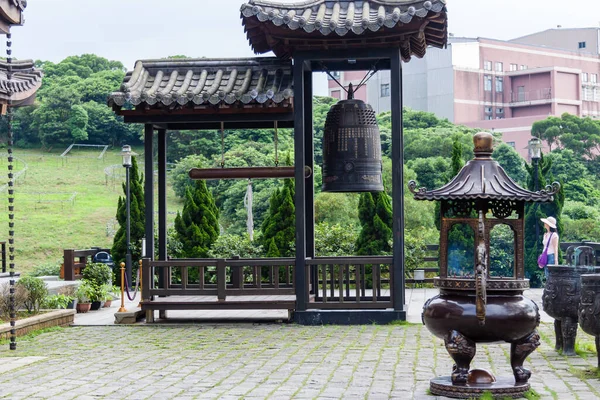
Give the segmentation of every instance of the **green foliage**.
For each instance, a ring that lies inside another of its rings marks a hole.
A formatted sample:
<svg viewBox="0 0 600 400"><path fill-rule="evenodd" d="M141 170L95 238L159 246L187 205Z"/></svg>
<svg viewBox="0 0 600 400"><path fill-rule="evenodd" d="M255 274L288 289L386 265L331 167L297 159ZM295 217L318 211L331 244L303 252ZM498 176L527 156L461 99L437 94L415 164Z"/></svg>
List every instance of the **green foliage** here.
<svg viewBox="0 0 600 400"><path fill-rule="evenodd" d="M561 241L575 242L586 241L591 241L596 242L600 241L600 221L597 219L588 218L575 220L570 218L563 218L563 225L564 229L561 237Z"/></svg>
<svg viewBox="0 0 600 400"><path fill-rule="evenodd" d="M317 257L329 257L346 256L354 254L355 244L357 236L357 229L352 225L344 225L332 224L325 222L315 224L315 252Z"/></svg>
<svg viewBox="0 0 600 400"><path fill-rule="evenodd" d="M24 305L28 312L33 313L37 313L39 310L45 299L48 295L48 290L44 281L40 278L26 275L22 277L17 281L16 285L21 287L27 291L27 297L24 303Z"/></svg>
<svg viewBox="0 0 600 400"><path fill-rule="evenodd" d="M42 307L48 309L66 309L69 304L73 299L72 297L61 294L57 294L55 295L51 295L45 298Z"/></svg>
<svg viewBox="0 0 600 400"><path fill-rule="evenodd" d="M295 192L293 179L285 179L282 189L278 188L270 198L268 211L261 228L262 235L261 244L267 251L267 257L287 257L293 255L293 246L295 239L295 211L294 198Z"/></svg>
<svg viewBox="0 0 600 400"><path fill-rule="evenodd" d="M559 144L566 149L572 150L574 154L582 159L594 160L598 158L600 147L600 122L587 117L583 118L570 114L564 113L560 118L554 117L550 117L545 120L534 123L532 127L532 135L546 141L551 149L553 145Z"/></svg>
<svg viewBox="0 0 600 400"><path fill-rule="evenodd" d="M510 277L514 276L514 262L515 258L514 243L514 233L510 226L503 224L495 226L490 233L490 260L489 275L493 277Z"/></svg>
<svg viewBox="0 0 600 400"><path fill-rule="evenodd" d="M10 286L9 282L0 283L0 319L5 321L9 319L11 310L10 297ZM26 288L22 285L15 285L14 302L14 309L19 310L23 308L28 298L28 292Z"/></svg>
<svg viewBox="0 0 600 400"><path fill-rule="evenodd" d="M95 298L95 289L93 283L86 279L82 279L80 284L76 290L75 295L79 303L89 303L94 296Z"/></svg>
<svg viewBox="0 0 600 400"><path fill-rule="evenodd" d="M600 220L600 212L594 207L589 206L582 202L572 201L565 201L563 212L564 215L573 220L592 219Z"/></svg>
<svg viewBox="0 0 600 400"><path fill-rule="evenodd" d="M241 235L225 234L221 234L216 240L209 251L209 257L214 258L231 258L237 256L241 258L257 258L261 257L263 250L261 246L255 242L250 240L248 234Z"/></svg>
<svg viewBox="0 0 600 400"><path fill-rule="evenodd" d="M112 272L111 268L107 265L103 263L87 263L82 273L84 279L86 279L95 285L100 286L111 283L112 281Z"/></svg>
<svg viewBox="0 0 600 400"><path fill-rule="evenodd" d="M430 190L441 186L446 183L447 172L450 168L450 163L448 159L443 157L437 156L438 157L419 158L407 162L408 167L416 172L417 176L417 180L419 187L425 187Z"/></svg>
<svg viewBox="0 0 600 400"><path fill-rule="evenodd" d="M60 276L60 267L61 269L60 263L52 262L46 262L46 263L35 265L30 273L29 271L29 275L37 277L44 276Z"/></svg>
<svg viewBox="0 0 600 400"><path fill-rule="evenodd" d="M130 240L132 260L136 260L141 258L141 243L142 239L145 235L145 205L143 185L144 178L139 174L137 161L135 155L132 159L132 167L130 167ZM116 232L111 250L111 254L116 265L125 260L127 251L126 234L127 209L126 198L126 183L123 183L123 192L125 196L118 199L116 218L119 223L119 228Z"/></svg>
<svg viewBox="0 0 600 400"><path fill-rule="evenodd" d="M495 148L492 156L502 167L508 175L511 178L520 185L524 186L526 181L527 172L524 166L524 159L516 152L514 148L503 143Z"/></svg>
<svg viewBox="0 0 600 400"><path fill-rule="evenodd" d="M542 287L543 271L537 267L537 258L543 250L542 245L542 239L544 231L543 223L539 220L544 217L551 216L555 217L557 221L557 229L560 240L565 241L563 234L564 230L562 218L562 211L565 199L565 194L564 185L561 183L560 191L555 195L553 201L548 203L532 203L526 204L525 211L525 272L530 281L531 287ZM552 160L546 157L542 154L538 164L538 173L539 187L541 188L553 182L554 178L551 171L552 164ZM527 184L527 188L532 191L534 190L534 183L535 169L534 165L525 164L528 173ZM536 242L536 224L540 232ZM561 263L561 252L559 248L559 253L557 263Z"/></svg>
<svg viewBox="0 0 600 400"><path fill-rule="evenodd" d="M411 273L416 269L423 268L423 257L425 257L427 249L427 244L423 230L414 230L409 232L405 231L405 236L404 240L405 246L405 273Z"/></svg>
<svg viewBox="0 0 600 400"><path fill-rule="evenodd" d="M186 191L188 188L192 189L194 185L194 181L189 176L190 169L195 168L200 168L207 163L206 159L201 155L189 155L177 161L175 168L171 171L172 185L175 194L180 198L184 198Z"/></svg>
<svg viewBox="0 0 600 400"><path fill-rule="evenodd" d="M188 258L207 258L209 250L219 235L219 228L218 224L219 212L215 205L214 200L204 181L196 181L193 190L187 189L182 213L178 213L175 222L175 229L177 233L177 238L181 243L182 247L181 256Z"/></svg>
<svg viewBox="0 0 600 400"><path fill-rule="evenodd" d="M390 198L385 192L365 192L360 195L359 206L358 210L361 229L355 245L357 255L379 255L390 254L392 249L390 244L392 240L392 225L393 219Z"/></svg>
<svg viewBox="0 0 600 400"><path fill-rule="evenodd" d="M359 195L356 193L339 193L323 192L316 195L314 204L315 210L315 223L326 223L330 225L348 226L349 225L358 225L358 207Z"/></svg>

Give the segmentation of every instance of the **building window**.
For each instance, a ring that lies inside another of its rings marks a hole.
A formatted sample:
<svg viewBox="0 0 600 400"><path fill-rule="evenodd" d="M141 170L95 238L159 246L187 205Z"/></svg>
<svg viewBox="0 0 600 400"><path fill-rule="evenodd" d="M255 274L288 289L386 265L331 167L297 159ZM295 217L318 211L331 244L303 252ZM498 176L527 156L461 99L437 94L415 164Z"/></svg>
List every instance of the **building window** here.
<svg viewBox="0 0 600 400"><path fill-rule="evenodd" d="M583 82L587 83L588 81L588 73L584 73L586 72L582 73L581 78L582 78L582 82Z"/></svg>
<svg viewBox="0 0 600 400"><path fill-rule="evenodd" d="M487 91L491 91L492 89L492 77L489 75L485 75L484 78L484 90Z"/></svg>
<svg viewBox="0 0 600 400"><path fill-rule="evenodd" d="M390 85L389 83L387 84L381 84L381 97L389 97L390 95Z"/></svg>
<svg viewBox="0 0 600 400"><path fill-rule="evenodd" d="M590 82L594 84L596 84L597 83L598 75L596 74L590 74Z"/></svg>
<svg viewBox="0 0 600 400"><path fill-rule="evenodd" d="M334 90L332 91L331 92L331 97L338 99L341 99L341 91L339 90Z"/></svg>
<svg viewBox="0 0 600 400"><path fill-rule="evenodd" d="M596 87L594 87L593 90L593 101L596 102L600 102L600 89Z"/></svg>
<svg viewBox="0 0 600 400"><path fill-rule="evenodd" d="M513 148L515 148L515 142L513 141L509 141L507 142L505 143Z"/></svg>
<svg viewBox="0 0 600 400"><path fill-rule="evenodd" d="M510 71L517 71L518 69L518 65L516 64L510 64Z"/></svg>
<svg viewBox="0 0 600 400"><path fill-rule="evenodd" d="M583 91L583 100L586 101L593 101L594 96L593 92L593 88L589 87L585 87Z"/></svg>
<svg viewBox="0 0 600 400"><path fill-rule="evenodd" d="M526 70L527 69L527 65L520 65L520 68L518 69L522 70Z"/></svg>
<svg viewBox="0 0 600 400"><path fill-rule="evenodd" d="M504 114L504 112L503 108L497 108L496 110L496 114Z"/></svg>
<svg viewBox="0 0 600 400"><path fill-rule="evenodd" d="M485 113L487 114L491 114L492 112L492 107L485 107Z"/></svg>
<svg viewBox="0 0 600 400"><path fill-rule="evenodd" d="M578 44L578 48L581 49L585 49L586 47L586 42L579 42Z"/></svg>
<svg viewBox="0 0 600 400"><path fill-rule="evenodd" d="M501 77L496 77L496 85L495 90L496 88L496 93L502 93L503 91L503 78Z"/></svg>
<svg viewBox="0 0 600 400"><path fill-rule="evenodd" d="M517 101L522 102L522 101L526 101L525 88L524 86L519 86L518 88L517 97Z"/></svg>
<svg viewBox="0 0 600 400"><path fill-rule="evenodd" d="M495 65L495 71L499 72L503 72L503 63L501 62L496 62Z"/></svg>
<svg viewBox="0 0 600 400"><path fill-rule="evenodd" d="M484 70L489 71L493 70L492 69L492 62L490 61L484 61Z"/></svg>
<svg viewBox="0 0 600 400"><path fill-rule="evenodd" d="M341 75L340 71L332 71L330 72L331 76L328 74L327 76L328 80L333 80L334 78L338 80L340 79L340 75Z"/></svg>
<svg viewBox="0 0 600 400"><path fill-rule="evenodd" d="M493 120L493 119L492 115L486 115L485 118L485 120Z"/></svg>

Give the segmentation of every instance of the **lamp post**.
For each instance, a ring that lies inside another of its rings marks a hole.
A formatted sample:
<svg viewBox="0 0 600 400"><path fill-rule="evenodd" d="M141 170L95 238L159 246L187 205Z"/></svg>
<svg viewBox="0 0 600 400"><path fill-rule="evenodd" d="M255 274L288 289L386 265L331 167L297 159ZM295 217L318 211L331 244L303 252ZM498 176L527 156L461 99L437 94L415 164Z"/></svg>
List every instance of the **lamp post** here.
<svg viewBox="0 0 600 400"><path fill-rule="evenodd" d="M531 160L534 171L534 177L533 175L534 183L534 191L538 192L539 188L539 169L538 167L541 156L542 143L540 139L536 138L533 138L529 140L527 148L528 148L529 157ZM539 239L539 222L536 221L536 246L538 245Z"/></svg>
<svg viewBox="0 0 600 400"><path fill-rule="evenodd" d="M128 145L123 145L121 155L123 159L123 166L126 171L126 250L126 258L125 262L126 266L126 272L128 288L131 288L132 270L132 259L131 255L130 232L130 169L132 165L132 156L138 155L131 151L131 147Z"/></svg>

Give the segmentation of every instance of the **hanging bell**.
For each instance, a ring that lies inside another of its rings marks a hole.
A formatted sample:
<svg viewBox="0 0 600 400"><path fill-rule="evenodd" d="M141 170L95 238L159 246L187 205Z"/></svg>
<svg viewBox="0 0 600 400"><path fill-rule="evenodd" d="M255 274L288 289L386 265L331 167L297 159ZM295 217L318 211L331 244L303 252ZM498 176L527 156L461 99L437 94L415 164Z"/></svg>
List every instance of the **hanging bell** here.
<svg viewBox="0 0 600 400"><path fill-rule="evenodd" d="M381 149L380 136L375 113L371 106L358 99L353 99L353 89L351 83L348 92L348 100L342 100L332 106L327 115L324 131L323 146L323 162L322 175L323 179L322 192L366 192L383 191Z"/></svg>

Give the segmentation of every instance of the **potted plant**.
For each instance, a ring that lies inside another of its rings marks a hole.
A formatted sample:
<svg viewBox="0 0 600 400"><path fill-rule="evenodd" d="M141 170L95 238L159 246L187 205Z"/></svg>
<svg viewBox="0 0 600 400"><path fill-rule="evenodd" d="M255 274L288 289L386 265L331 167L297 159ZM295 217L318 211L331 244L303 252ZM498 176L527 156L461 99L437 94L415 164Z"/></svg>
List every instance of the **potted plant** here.
<svg viewBox="0 0 600 400"><path fill-rule="evenodd" d="M91 310L97 310L101 308L108 294L107 285L98 285L95 283L89 283L92 288L90 295L91 306Z"/></svg>
<svg viewBox="0 0 600 400"><path fill-rule="evenodd" d="M77 296L76 293L76 287L72 285L62 287L58 290L58 294L60 294L68 297L70 300L66 308L69 309L75 309L78 302Z"/></svg>
<svg viewBox="0 0 600 400"><path fill-rule="evenodd" d="M89 281L83 280L80 284L75 293L76 294L77 302L76 308L78 313L86 313L90 310L91 306L90 297L93 289Z"/></svg>
<svg viewBox="0 0 600 400"><path fill-rule="evenodd" d="M110 307L115 297L113 291L113 286L109 285L104 285L105 294L104 303L103 307L106 308Z"/></svg>

